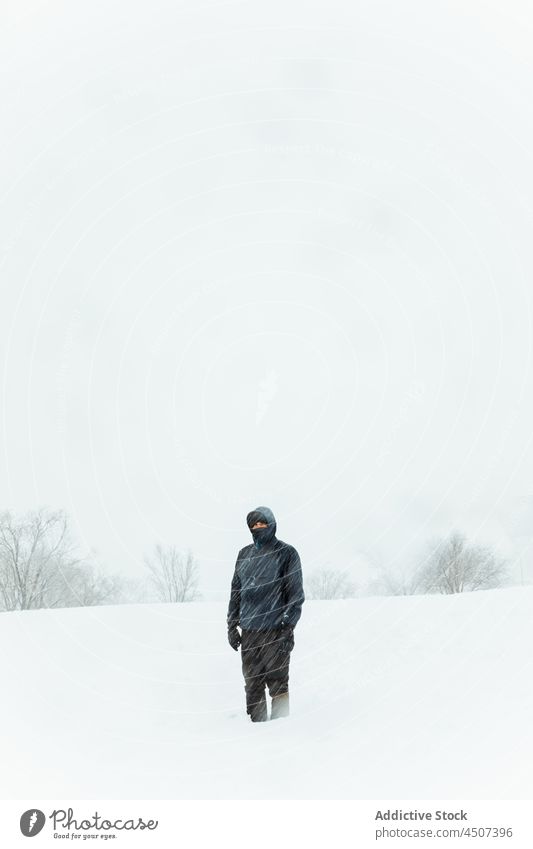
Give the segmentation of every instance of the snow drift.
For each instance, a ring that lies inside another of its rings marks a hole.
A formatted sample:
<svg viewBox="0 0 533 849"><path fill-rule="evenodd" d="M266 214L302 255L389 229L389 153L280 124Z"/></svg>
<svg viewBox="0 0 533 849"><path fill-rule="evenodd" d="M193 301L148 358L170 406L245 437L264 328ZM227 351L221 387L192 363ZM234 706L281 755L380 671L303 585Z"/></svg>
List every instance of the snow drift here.
<svg viewBox="0 0 533 849"><path fill-rule="evenodd" d="M161 604L0 613L2 762L0 789L1 798L280 798L470 798L526 799L533 797L533 672L533 587L526 586L451 596L377 597L329 602L306 602L297 629L290 674L291 717L253 725L245 714L240 658L226 643L225 603Z"/></svg>

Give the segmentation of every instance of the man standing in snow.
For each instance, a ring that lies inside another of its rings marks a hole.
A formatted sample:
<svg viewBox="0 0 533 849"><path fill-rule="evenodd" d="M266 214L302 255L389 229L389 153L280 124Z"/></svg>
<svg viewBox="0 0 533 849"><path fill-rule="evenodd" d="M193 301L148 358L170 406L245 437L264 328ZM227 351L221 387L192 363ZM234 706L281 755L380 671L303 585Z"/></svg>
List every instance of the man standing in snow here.
<svg viewBox="0 0 533 849"><path fill-rule="evenodd" d="M231 586L231 592L227 616L228 640L233 649L237 651L240 644L243 676L245 680L246 710L252 721L264 721L269 719L265 692L266 685L272 700L271 719L289 715L289 698L288 687L290 654L294 646L294 629L300 617L304 597L300 556L294 547L276 538L276 522L273 512L267 507L261 506L248 513L246 520L254 541L239 551Z"/></svg>

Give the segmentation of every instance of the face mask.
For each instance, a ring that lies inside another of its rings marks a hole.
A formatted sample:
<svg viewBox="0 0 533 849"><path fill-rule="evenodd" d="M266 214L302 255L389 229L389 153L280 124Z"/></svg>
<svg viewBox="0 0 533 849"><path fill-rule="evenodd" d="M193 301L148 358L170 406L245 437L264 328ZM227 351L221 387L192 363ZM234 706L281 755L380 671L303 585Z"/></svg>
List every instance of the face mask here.
<svg viewBox="0 0 533 849"><path fill-rule="evenodd" d="M255 544L256 542L260 545L264 544L271 537L273 528L269 526L270 527L252 529L251 531Z"/></svg>

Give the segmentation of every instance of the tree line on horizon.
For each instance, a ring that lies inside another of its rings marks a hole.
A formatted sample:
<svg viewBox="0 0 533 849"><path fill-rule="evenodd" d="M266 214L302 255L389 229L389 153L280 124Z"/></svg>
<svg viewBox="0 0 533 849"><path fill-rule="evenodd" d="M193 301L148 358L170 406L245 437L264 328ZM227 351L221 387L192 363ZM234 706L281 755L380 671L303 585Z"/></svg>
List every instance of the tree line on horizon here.
<svg viewBox="0 0 533 849"><path fill-rule="evenodd" d="M201 598L198 591L199 577L198 565L191 552L181 553L176 547L156 545L153 554L144 558L147 576L143 579L131 578L117 572L111 573L96 564L94 555L82 556L73 538L67 513L63 510L53 510L43 507L18 516L7 510L0 512L0 611L7 611L132 603L193 601Z"/></svg>
<svg viewBox="0 0 533 849"><path fill-rule="evenodd" d="M144 556L145 575L144 579L133 579L118 573L110 573L95 564L93 556L81 556L70 529L68 516L65 511L42 507L17 516L8 510L0 511L0 611L6 611L153 602L180 603L201 600L199 566L191 550L182 551L174 545L155 544L151 554ZM364 587L355 584L347 571L328 568L316 569L304 578L306 599L334 600L373 595L453 594L500 587L510 584L508 564L489 547L470 542L462 532L452 531L448 536L431 542L424 557L408 572L398 573L377 566L375 578Z"/></svg>

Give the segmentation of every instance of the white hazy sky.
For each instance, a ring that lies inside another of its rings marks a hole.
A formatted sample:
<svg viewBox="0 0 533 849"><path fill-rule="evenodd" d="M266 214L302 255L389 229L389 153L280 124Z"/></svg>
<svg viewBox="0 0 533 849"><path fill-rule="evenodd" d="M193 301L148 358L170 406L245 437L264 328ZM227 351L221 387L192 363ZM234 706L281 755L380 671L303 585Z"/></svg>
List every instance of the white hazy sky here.
<svg viewBox="0 0 533 849"><path fill-rule="evenodd" d="M0 507L20 511L40 505L67 509L83 547L94 547L106 567L140 576L143 555L157 541L192 548L201 563L204 590L225 598L238 548L251 541L244 514L258 504L269 504L278 518L278 536L298 547L305 571L327 565L344 568L365 581L378 561L396 568L411 562L429 537L457 528L495 546L533 581L533 420L532 380L533 14L526 3L434 2L179 2L17 2L5 3L0 37L2 152L0 165L1 401Z"/></svg>

